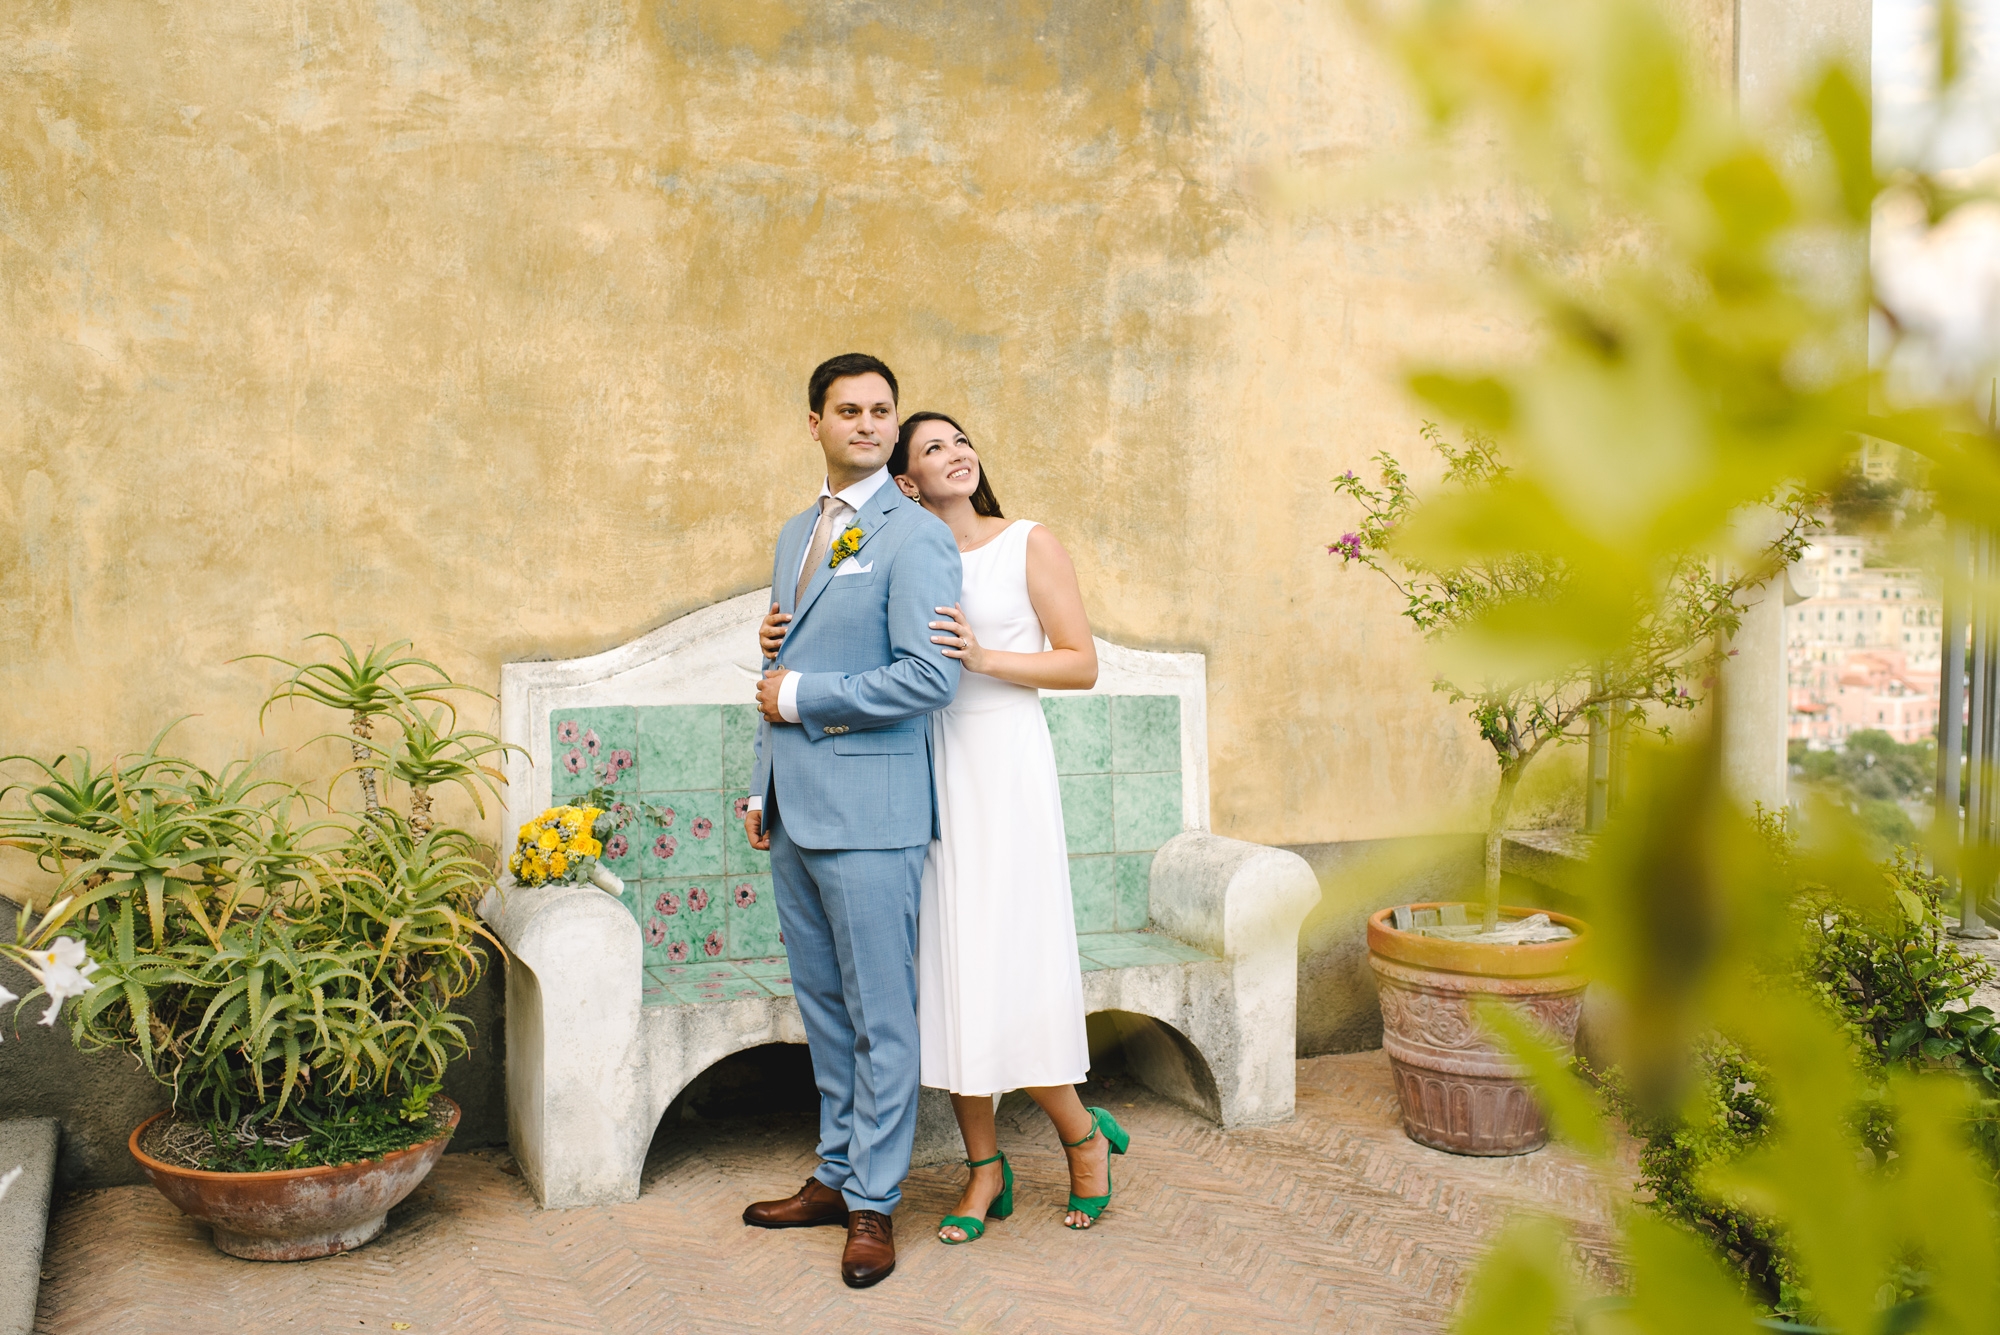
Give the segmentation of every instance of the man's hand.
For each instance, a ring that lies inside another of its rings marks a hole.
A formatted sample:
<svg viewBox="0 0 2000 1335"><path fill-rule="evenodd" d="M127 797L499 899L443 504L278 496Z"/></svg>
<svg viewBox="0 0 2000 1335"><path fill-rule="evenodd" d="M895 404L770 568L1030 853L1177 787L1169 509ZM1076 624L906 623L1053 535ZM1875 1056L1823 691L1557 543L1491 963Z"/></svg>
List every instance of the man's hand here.
<svg viewBox="0 0 2000 1335"><path fill-rule="evenodd" d="M760 626L759 635L760 647L765 659L772 660L776 658L784 640L787 625L793 618L788 614L782 614L777 603L773 604Z"/></svg>
<svg viewBox="0 0 2000 1335"><path fill-rule="evenodd" d="M771 836L762 830L761 810L749 810L745 812L744 821L747 840L751 848L761 851L769 851L771 844Z"/></svg>
<svg viewBox="0 0 2000 1335"><path fill-rule="evenodd" d="M758 708L765 719L774 724L785 722L780 712L779 702L782 679L789 673L789 669L777 668L766 670L757 688Z"/></svg>

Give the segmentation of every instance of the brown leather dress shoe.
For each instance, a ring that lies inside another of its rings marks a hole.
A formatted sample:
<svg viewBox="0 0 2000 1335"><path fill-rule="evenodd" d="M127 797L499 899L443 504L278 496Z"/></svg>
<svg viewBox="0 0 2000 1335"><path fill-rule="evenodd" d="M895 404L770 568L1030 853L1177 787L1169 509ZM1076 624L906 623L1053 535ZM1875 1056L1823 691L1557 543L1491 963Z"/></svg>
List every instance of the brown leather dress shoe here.
<svg viewBox="0 0 2000 1335"><path fill-rule="evenodd" d="M854 1210L848 1218L848 1237L841 1263L842 1279L850 1288L865 1288L877 1283L892 1273L895 1265L893 1222L889 1216L870 1210Z"/></svg>
<svg viewBox="0 0 2000 1335"><path fill-rule="evenodd" d="M849 1223L849 1211L841 1194L814 1178L809 1178L804 1186L791 1197L781 1200L755 1202L745 1208L742 1218L746 1225L766 1228L790 1228Z"/></svg>

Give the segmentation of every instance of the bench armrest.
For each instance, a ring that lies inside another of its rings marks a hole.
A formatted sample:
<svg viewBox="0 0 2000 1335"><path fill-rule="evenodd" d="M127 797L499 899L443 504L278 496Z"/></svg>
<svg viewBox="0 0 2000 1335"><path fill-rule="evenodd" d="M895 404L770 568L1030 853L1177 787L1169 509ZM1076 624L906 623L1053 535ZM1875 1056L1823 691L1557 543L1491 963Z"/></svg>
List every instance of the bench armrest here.
<svg viewBox="0 0 2000 1335"><path fill-rule="evenodd" d="M637 1195L636 1157L626 1142L651 1136L640 1043L642 950L639 928L623 903L593 884L528 888L517 886L487 895L479 910L507 949L506 1036L510 1144L524 1176L545 1206L596 1204L633 1199Z"/></svg>
<svg viewBox="0 0 2000 1335"><path fill-rule="evenodd" d="M1303 858L1285 850L1202 832L1186 832L1169 841L1155 856L1150 877L1150 918L1164 932L1219 957L1237 962L1278 952L1295 967L1299 928L1321 894L1317 879Z"/></svg>
<svg viewBox="0 0 2000 1335"><path fill-rule="evenodd" d="M1225 1126L1288 1120L1295 1106L1298 939L1302 921L1321 896L1317 879L1303 858L1283 850L1200 832L1186 832L1169 841L1155 856L1150 877L1150 914L1155 924L1169 934L1221 958L1228 982L1221 997L1230 1019L1201 1045L1215 1080L1219 1110Z"/></svg>

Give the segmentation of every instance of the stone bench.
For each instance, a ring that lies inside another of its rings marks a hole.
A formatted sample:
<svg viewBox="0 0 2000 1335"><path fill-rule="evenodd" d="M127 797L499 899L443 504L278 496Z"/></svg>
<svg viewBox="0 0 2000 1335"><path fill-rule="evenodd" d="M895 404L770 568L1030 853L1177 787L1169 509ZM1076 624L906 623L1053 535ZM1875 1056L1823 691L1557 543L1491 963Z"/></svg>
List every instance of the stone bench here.
<svg viewBox="0 0 2000 1335"><path fill-rule="evenodd" d="M20 1170L0 1195L0 1335L31 1335L35 1320L47 1221L52 1201L59 1136L57 1120L51 1118L0 1120L0 1182Z"/></svg>
<svg viewBox="0 0 2000 1335"><path fill-rule="evenodd" d="M624 843L607 848L606 866L627 883L619 898L592 886L505 888L481 909L507 950L507 1071L510 1143L524 1175L546 1207L635 1200L651 1135L670 1103L700 1072L733 1053L765 1044L806 1041L781 945L766 856L749 847L738 815L750 774L759 663L754 630L770 600L763 590L693 613L630 644L584 660L506 665L502 674L502 736L529 754L509 757L507 834L551 804L603 783L629 811ZM1209 834L1203 658L1135 651L1099 641L1100 683L1090 692L1044 694L1061 777L1087 1012L1107 1014L1136 1074L1153 1089L1227 1126L1283 1121L1293 1113L1297 932L1320 890L1299 856ZM957 1157L956 1136L943 1095L924 1091L917 1162Z"/></svg>

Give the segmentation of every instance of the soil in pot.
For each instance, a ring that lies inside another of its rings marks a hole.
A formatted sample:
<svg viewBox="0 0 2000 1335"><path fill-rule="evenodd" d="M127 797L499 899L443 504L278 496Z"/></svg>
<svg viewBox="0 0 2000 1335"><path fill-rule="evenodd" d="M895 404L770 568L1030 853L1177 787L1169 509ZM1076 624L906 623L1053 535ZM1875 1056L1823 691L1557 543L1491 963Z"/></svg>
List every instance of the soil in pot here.
<svg viewBox="0 0 2000 1335"><path fill-rule="evenodd" d="M1368 941L1383 1014L1385 1051L1389 1056L1406 1133L1421 1144L1460 1154L1491 1156L1522 1154L1541 1148L1547 1141L1546 1122L1519 1065L1501 1050L1478 1020L1475 1008L1487 997L1516 1009L1565 1049L1573 1051L1585 983L1575 966L1588 930L1582 922L1566 915L1503 907L1501 941L1481 940L1476 928L1439 932L1398 929L1396 921L1452 928L1478 916L1476 905L1417 904L1378 911L1368 921ZM1549 929L1526 921L1544 915Z"/></svg>
<svg viewBox="0 0 2000 1335"><path fill-rule="evenodd" d="M217 1247L230 1254L255 1260L299 1260L350 1250L372 1240L385 1226L387 1212L411 1193L436 1163L461 1117L456 1103L435 1095L431 1122L414 1126L411 1135L429 1133L428 1138L403 1148L344 1163L260 1171L222 1171L185 1165L187 1160L217 1161L202 1154L200 1141L210 1142L210 1155L228 1156L228 1147L215 1151L213 1134L196 1123L197 1134L190 1134L186 1120L174 1122L170 1113L156 1114L133 1131L128 1148L157 1189L186 1214L211 1226Z"/></svg>

